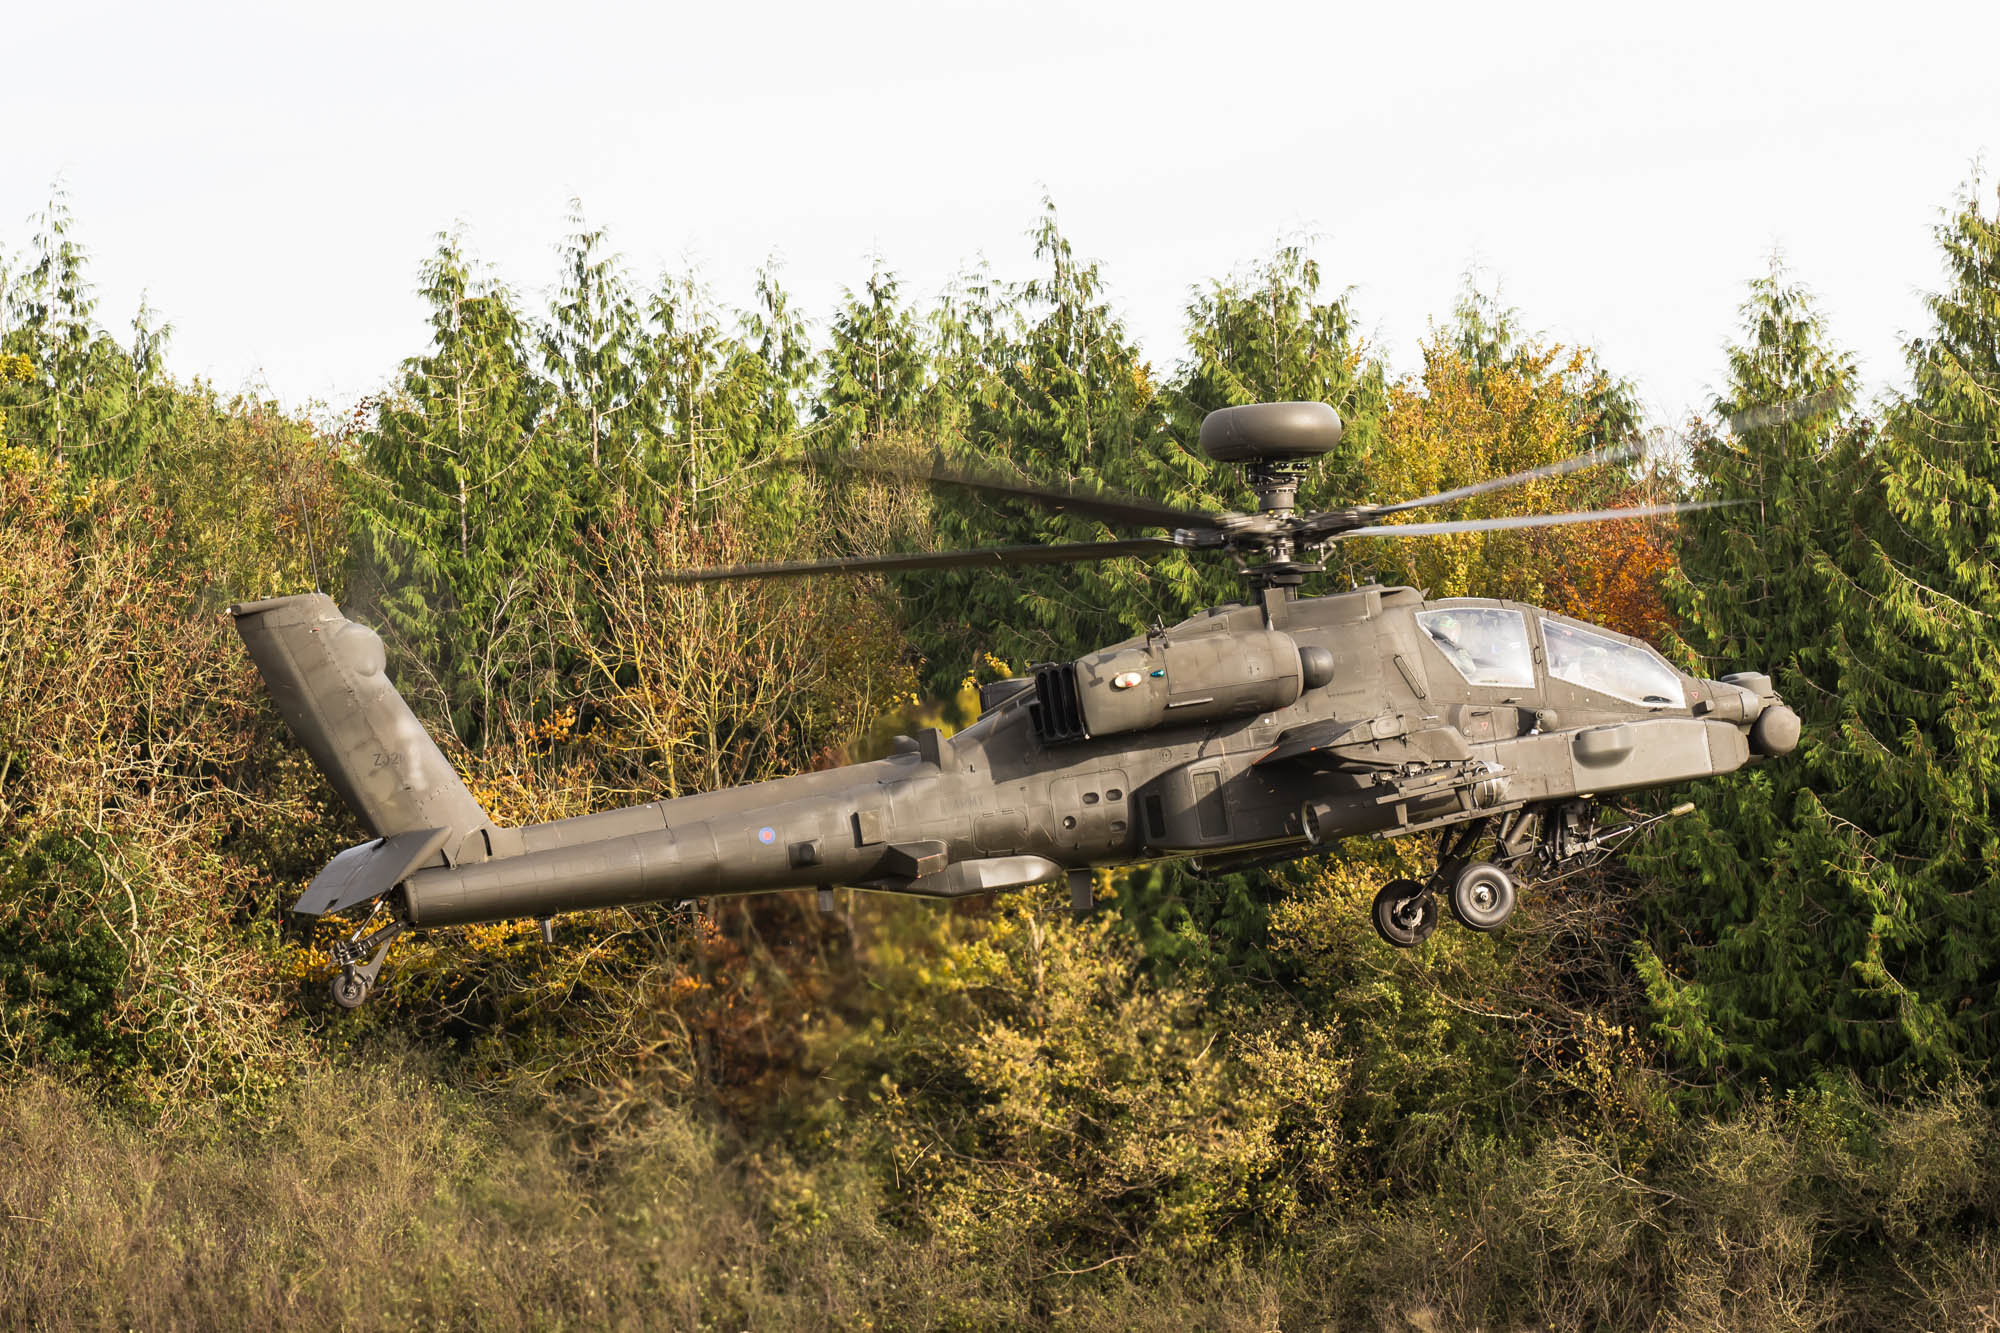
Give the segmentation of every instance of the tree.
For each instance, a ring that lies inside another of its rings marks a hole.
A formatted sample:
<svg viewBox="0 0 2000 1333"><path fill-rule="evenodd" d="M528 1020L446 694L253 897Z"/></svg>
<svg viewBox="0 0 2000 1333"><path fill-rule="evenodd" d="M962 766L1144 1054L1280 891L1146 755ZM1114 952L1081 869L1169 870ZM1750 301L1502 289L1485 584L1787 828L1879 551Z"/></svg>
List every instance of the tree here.
<svg viewBox="0 0 2000 1333"><path fill-rule="evenodd" d="M1380 448L1361 463L1363 495L1382 500L1411 498L1575 457L1603 440L1609 381L1585 350L1523 342L1499 358L1467 350L1464 338L1447 329L1425 342L1423 373L1392 386ZM1513 598L1643 635L1664 627L1656 584L1672 560L1667 529L1644 520L1414 539L1357 539L1333 548L1336 567L1427 590L1430 596L1476 595ZM1657 482L1606 466L1495 492L1436 514L1458 518L1616 506L1660 499Z"/></svg>
<svg viewBox="0 0 2000 1333"><path fill-rule="evenodd" d="M669 452L662 478L685 491L700 505L710 505L753 447L754 429L763 377L754 357L723 328L722 315L707 287L691 269L664 278L648 304L649 344L647 374L667 424Z"/></svg>
<svg viewBox="0 0 2000 1333"><path fill-rule="evenodd" d="M872 259L870 274L860 294L844 289L841 309L830 326L826 381L817 400L816 413L831 428L833 443L850 448L880 440L890 432L912 424L923 401L929 362L912 311L898 301L898 278L883 266L879 254Z"/></svg>
<svg viewBox="0 0 2000 1333"><path fill-rule="evenodd" d="M1144 454L1157 460L1168 443L1159 432L1160 404L1152 377L1107 301L1098 265L1080 260L1047 202L1033 234L1042 272L997 301L989 290L951 307L952 324L940 328L941 381L965 410L963 441L952 450L961 462L1060 484L1127 486L1144 477ZM912 631L929 662L925 682L934 693L947 694L982 653L1009 661L1056 660L1128 635L1157 617L1177 618L1189 606L1177 585L1140 561L1118 560L1069 567L929 574L899 582L911 607ZM943 547L1093 540L1114 535L1099 523L1026 507L1003 508L959 495L940 495L933 508L936 542Z"/></svg>
<svg viewBox="0 0 2000 1333"><path fill-rule="evenodd" d="M1267 259L1245 273L1209 283L1187 306L1186 337L1191 351L1169 393L1171 423L1185 447L1194 450L1202 415L1227 406L1266 401L1317 401L1329 403L1342 414L1344 428L1340 452L1319 465L1318 481L1339 483L1353 461L1375 449L1387 397L1383 371L1355 330L1349 291L1323 300L1321 267L1301 240L1280 242Z"/></svg>
<svg viewBox="0 0 2000 1333"><path fill-rule="evenodd" d="M539 567L563 551L576 508L570 470L544 425L542 394L528 362L527 327L506 288L476 275L457 235L444 235L423 272L422 293L431 308L432 348L409 361L361 434L352 515L354 552L362 568L355 584L418 679L403 682L435 697L463 740L483 744L508 714L525 721L532 708L531 662L536 648L526 609Z"/></svg>
<svg viewBox="0 0 2000 1333"><path fill-rule="evenodd" d="M544 368L551 381L549 425L574 444L598 488L613 488L626 483L650 462L660 431L657 400L644 388L642 322L638 306L622 274L617 255L608 252L604 230L587 226L578 201L571 201L571 233L562 254L562 276L548 320L540 335Z"/></svg>
<svg viewBox="0 0 2000 1333"><path fill-rule="evenodd" d="M1873 439L1829 429L1851 383L1845 360L1814 346L1817 324L1781 286L1752 295L1753 342L1733 362L1732 408L1798 400L1814 406L1791 420L1754 419L1744 432L1761 468L1724 455L1715 469L1717 490L1773 501L1756 530L1723 533L1689 569L1689 641L1698 652L1751 652L1769 621L1782 687L1807 723L1797 758L1721 785L1721 801L1662 858L1669 885L1654 955L1640 958L1665 1036L1682 1057L1711 1068L1798 1080L1823 1063L1846 1064L1890 1085L1989 1060L2000 1045L2000 1003L1991 960L2000 952L2000 908L1989 891L1996 836L1993 790L2000 749L1997 551L2000 547L2000 228L1971 191L1937 231L1949 282L1927 300L1933 328L1906 348L1912 384ZM1665 929L1666 919L1695 924L1692 938Z"/></svg>
<svg viewBox="0 0 2000 1333"><path fill-rule="evenodd" d="M818 360L811 343L810 331L803 316L793 307L774 256L758 269L754 307L743 316L745 344L753 353L759 374L756 413L757 448L760 453L785 447L801 428L803 401L813 379Z"/></svg>
<svg viewBox="0 0 2000 1333"><path fill-rule="evenodd" d="M0 355L25 358L31 373L9 390L0 385L0 406L12 404L10 431L16 441L67 467L76 479L128 475L142 463L154 438L147 430L164 404L157 370L167 331L143 305L135 322L136 343L129 352L96 325L96 300L86 272L88 253L78 240L66 190L58 186L40 216L25 267L0 293Z"/></svg>

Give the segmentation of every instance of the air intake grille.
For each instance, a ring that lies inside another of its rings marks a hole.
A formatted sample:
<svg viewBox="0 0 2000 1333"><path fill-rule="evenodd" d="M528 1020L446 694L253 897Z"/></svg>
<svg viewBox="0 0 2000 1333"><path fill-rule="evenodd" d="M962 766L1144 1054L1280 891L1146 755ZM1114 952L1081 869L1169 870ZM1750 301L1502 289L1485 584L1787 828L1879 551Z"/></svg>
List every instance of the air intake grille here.
<svg viewBox="0 0 2000 1333"><path fill-rule="evenodd" d="M1045 745L1085 739L1088 734L1083 721L1073 663L1035 665L1033 672L1036 697L1031 706L1035 734Z"/></svg>

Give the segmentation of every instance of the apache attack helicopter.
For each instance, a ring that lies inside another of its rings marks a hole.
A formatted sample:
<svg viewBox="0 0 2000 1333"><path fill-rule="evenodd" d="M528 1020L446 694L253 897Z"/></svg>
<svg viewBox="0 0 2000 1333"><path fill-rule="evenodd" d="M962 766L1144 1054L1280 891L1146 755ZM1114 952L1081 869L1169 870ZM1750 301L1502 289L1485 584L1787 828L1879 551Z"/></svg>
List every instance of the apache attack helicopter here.
<svg viewBox="0 0 2000 1333"><path fill-rule="evenodd" d="M1440 896L1467 929L1493 931L1515 908L1517 876L1570 869L1667 814L1600 823L1605 797L1732 771L1796 747L1801 722L1759 672L1703 680L1678 672L1645 642L1530 606L1478 597L1428 601L1415 588L1366 586L1315 598L1299 596L1316 554L1353 537L1414 537L1676 514L1691 504L1406 524L1380 520L1610 461L1602 452L1399 503L1298 513L1295 498L1304 467L1339 444L1341 419L1324 403L1272 403L1223 408L1204 419L1199 442L1212 460L1242 466L1260 504L1254 514L1194 512L1143 499L936 468L925 479L1171 535L683 571L667 577L684 582L1082 561L1190 550L1233 557L1247 582L1247 599L982 689L980 719L952 737L925 729L880 760L528 827L496 827L387 679L382 640L315 593L232 606L234 621L289 727L375 839L338 855L292 909L316 917L374 903L372 916L332 948L334 1000L350 1009L365 1000L397 935L409 929L529 917L636 903L811 888L831 911L835 885L949 900L1066 878L1078 911L1092 907L1092 868L1188 857L1217 872L1323 854L1346 838L1436 835L1437 863L1428 878L1390 881L1373 900L1373 923L1390 945L1412 947L1435 929Z"/></svg>

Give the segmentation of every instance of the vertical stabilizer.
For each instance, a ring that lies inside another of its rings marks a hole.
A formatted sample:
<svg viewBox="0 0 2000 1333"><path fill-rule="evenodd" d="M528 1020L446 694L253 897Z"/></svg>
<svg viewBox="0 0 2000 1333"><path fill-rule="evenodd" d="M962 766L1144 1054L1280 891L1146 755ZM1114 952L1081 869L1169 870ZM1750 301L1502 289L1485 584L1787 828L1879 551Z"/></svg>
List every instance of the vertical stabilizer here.
<svg viewBox="0 0 2000 1333"><path fill-rule="evenodd" d="M476 835L492 822L386 676L384 646L373 630L345 619L329 596L312 593L231 606L237 629L291 732L370 832L382 839L426 829L445 832L429 863L455 864L486 859L488 839Z"/></svg>

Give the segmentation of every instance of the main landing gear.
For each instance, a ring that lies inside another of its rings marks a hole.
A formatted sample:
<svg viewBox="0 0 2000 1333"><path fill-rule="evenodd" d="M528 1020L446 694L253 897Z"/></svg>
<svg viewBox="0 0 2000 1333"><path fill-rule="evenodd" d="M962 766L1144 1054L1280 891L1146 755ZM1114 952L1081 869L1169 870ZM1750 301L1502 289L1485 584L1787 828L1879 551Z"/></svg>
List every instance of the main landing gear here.
<svg viewBox="0 0 2000 1333"><path fill-rule="evenodd" d="M1696 807L1687 801L1655 815L1626 812L1625 822L1609 827L1600 826L1593 803L1577 800L1512 810L1446 828L1439 836L1437 870L1425 880L1395 879L1376 894L1371 914L1376 929L1389 944L1406 949L1422 942L1435 928L1438 917L1437 897L1443 896L1454 919L1466 928L1483 933L1497 929L1512 915L1517 899L1515 867L1545 883L1595 864L1628 839L1662 822L1691 813ZM1475 848L1491 859L1473 859Z"/></svg>
<svg viewBox="0 0 2000 1333"><path fill-rule="evenodd" d="M1537 822L1523 810L1497 820L1481 819L1445 831L1440 837L1438 869L1425 880L1399 879L1387 883L1375 896L1370 917L1383 940L1398 948L1414 947L1433 933L1439 917L1438 897L1443 896L1453 918L1466 928L1483 934L1499 928L1511 915L1518 899L1514 874L1496 861L1467 859L1481 840L1492 839L1497 860L1519 861L1533 849Z"/></svg>
<svg viewBox="0 0 2000 1333"><path fill-rule="evenodd" d="M1444 867L1426 881L1405 878L1388 882L1375 896L1371 916L1376 929L1386 942L1401 949L1415 946L1431 935L1439 919L1438 896L1442 891L1454 919L1467 928L1482 933L1499 928L1511 915L1517 900L1515 879L1505 868L1489 862L1476 862Z"/></svg>

